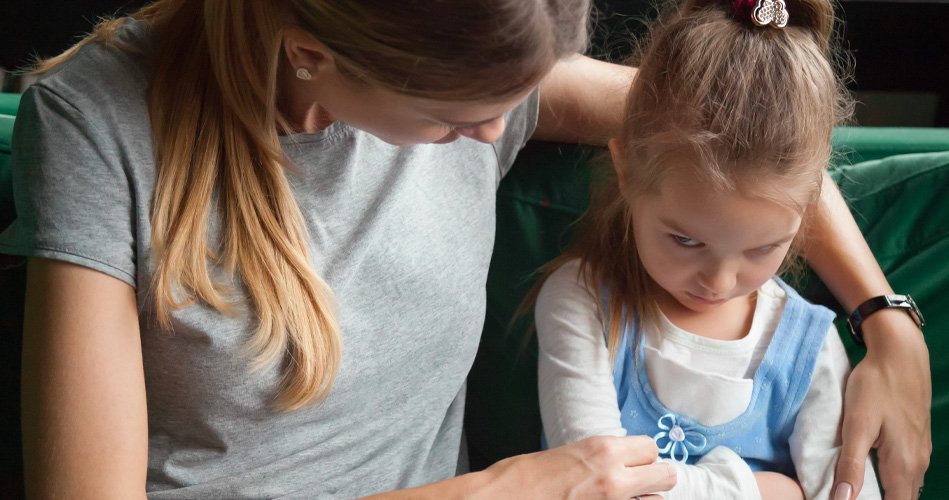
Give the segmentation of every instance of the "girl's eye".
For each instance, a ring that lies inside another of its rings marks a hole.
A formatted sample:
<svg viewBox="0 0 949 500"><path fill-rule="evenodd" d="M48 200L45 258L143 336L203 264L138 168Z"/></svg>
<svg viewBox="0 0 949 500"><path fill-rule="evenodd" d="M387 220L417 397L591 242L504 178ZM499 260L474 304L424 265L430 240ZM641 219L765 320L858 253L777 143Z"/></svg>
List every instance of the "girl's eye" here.
<svg viewBox="0 0 949 500"><path fill-rule="evenodd" d="M688 247L697 247L702 245L702 243L696 240L687 237L676 235L672 235L674 241L680 245Z"/></svg>
<svg viewBox="0 0 949 500"><path fill-rule="evenodd" d="M769 245L754 249L754 253L755 252L759 254L765 254L769 253L779 247L779 245L777 244L771 244L773 245Z"/></svg>

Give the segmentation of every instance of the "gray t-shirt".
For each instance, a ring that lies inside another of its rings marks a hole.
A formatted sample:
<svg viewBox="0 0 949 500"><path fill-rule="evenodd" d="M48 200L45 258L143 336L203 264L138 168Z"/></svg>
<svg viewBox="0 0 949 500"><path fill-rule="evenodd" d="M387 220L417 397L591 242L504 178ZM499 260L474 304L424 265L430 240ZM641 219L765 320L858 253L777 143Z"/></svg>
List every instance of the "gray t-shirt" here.
<svg viewBox="0 0 949 500"><path fill-rule="evenodd" d="M1 252L63 260L101 271L135 287L138 299L147 396L149 440L147 486L149 499L214 498L349 498L424 484L454 476L458 464L466 377L477 350L485 309L485 281L494 240L496 187L536 125L537 93L508 114L505 134L492 145L463 138L451 144L394 147L338 121L319 133L283 137L283 148L300 170L287 176L308 226L314 269L330 284L338 300L343 341L342 364L330 396L319 405L283 414L270 409L281 373L274 367L252 373L242 350L255 327L248 317L229 317L201 305L190 306L173 314L173 332L160 329L154 318L154 306L147 294L154 265L150 258L150 212L156 172L147 107L148 57L92 44L35 85L24 96L15 125L13 163L18 219L0 238ZM119 39L148 51L150 36L147 23L130 21L119 33ZM221 227L212 213L212 227Z"/></svg>

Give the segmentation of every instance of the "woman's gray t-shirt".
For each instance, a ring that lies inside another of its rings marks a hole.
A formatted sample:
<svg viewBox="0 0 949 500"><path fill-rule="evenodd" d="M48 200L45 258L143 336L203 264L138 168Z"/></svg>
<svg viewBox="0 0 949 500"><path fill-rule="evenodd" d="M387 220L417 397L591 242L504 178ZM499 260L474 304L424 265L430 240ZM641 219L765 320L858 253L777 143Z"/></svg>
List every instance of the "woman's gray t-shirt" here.
<svg viewBox="0 0 949 500"><path fill-rule="evenodd" d="M230 317L196 304L174 313L172 332L158 327L148 293L154 264L150 257L150 214L156 171L147 107L148 57L97 44L88 46L27 91L18 113L14 135L13 168L18 219L0 238L0 252L64 260L104 272L135 287L138 299L147 397L149 438L147 486L149 499L216 498L352 498L451 478L458 468L466 376L476 353L485 311L485 283L495 233L495 194L498 183L533 130L537 117L537 92L506 116L506 133L492 145L463 138L451 144L394 147L338 121L319 133L283 137L282 146L300 172L287 175L308 227L314 267L337 294L343 340L341 367L330 395L319 405L288 413L274 412L271 406L281 373L276 366L252 373L242 350L255 328L249 317ZM148 52L150 34L145 22L128 22L117 39ZM212 214L211 241L221 224Z"/></svg>

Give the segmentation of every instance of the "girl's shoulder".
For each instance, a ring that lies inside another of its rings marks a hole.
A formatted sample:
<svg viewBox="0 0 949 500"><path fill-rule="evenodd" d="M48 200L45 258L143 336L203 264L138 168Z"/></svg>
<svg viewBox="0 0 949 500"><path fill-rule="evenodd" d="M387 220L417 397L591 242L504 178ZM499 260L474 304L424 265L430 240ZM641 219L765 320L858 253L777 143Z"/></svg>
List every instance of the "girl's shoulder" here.
<svg viewBox="0 0 949 500"><path fill-rule="evenodd" d="M585 300L595 296L594 292L589 286L584 267L580 259L573 259L565 262L546 277L537 299L538 304L542 302L548 302L567 300Z"/></svg>

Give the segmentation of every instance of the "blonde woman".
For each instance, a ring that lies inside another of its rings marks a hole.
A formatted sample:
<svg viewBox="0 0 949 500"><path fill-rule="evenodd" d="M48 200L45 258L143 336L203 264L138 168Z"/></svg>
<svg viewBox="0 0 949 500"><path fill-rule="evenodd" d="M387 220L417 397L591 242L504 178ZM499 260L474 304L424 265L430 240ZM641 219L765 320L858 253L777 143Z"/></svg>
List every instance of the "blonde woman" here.
<svg viewBox="0 0 949 500"><path fill-rule="evenodd" d="M475 354L484 310L484 284L494 235L494 189L527 138L604 143L616 131L632 72L574 55L585 48L586 0L468 0L418 2L298 0L160 0L129 18L106 23L72 50L42 65L43 79L25 95L17 120L14 163L19 218L0 240L0 250L29 256L23 363L23 430L26 486L32 498L352 498L380 493L380 498L629 498L671 488L675 478L648 438L596 438L552 451L508 459L480 473L465 474L461 433L465 378ZM921 448L929 447L927 353L919 333L907 319L886 311L868 320L865 330L871 353L851 381L849 413L858 424L844 430L855 457L880 438L892 474L921 478ZM828 188L819 225L825 245L809 257L846 307L890 291L838 195ZM861 462L840 469L847 478L863 477Z"/></svg>

